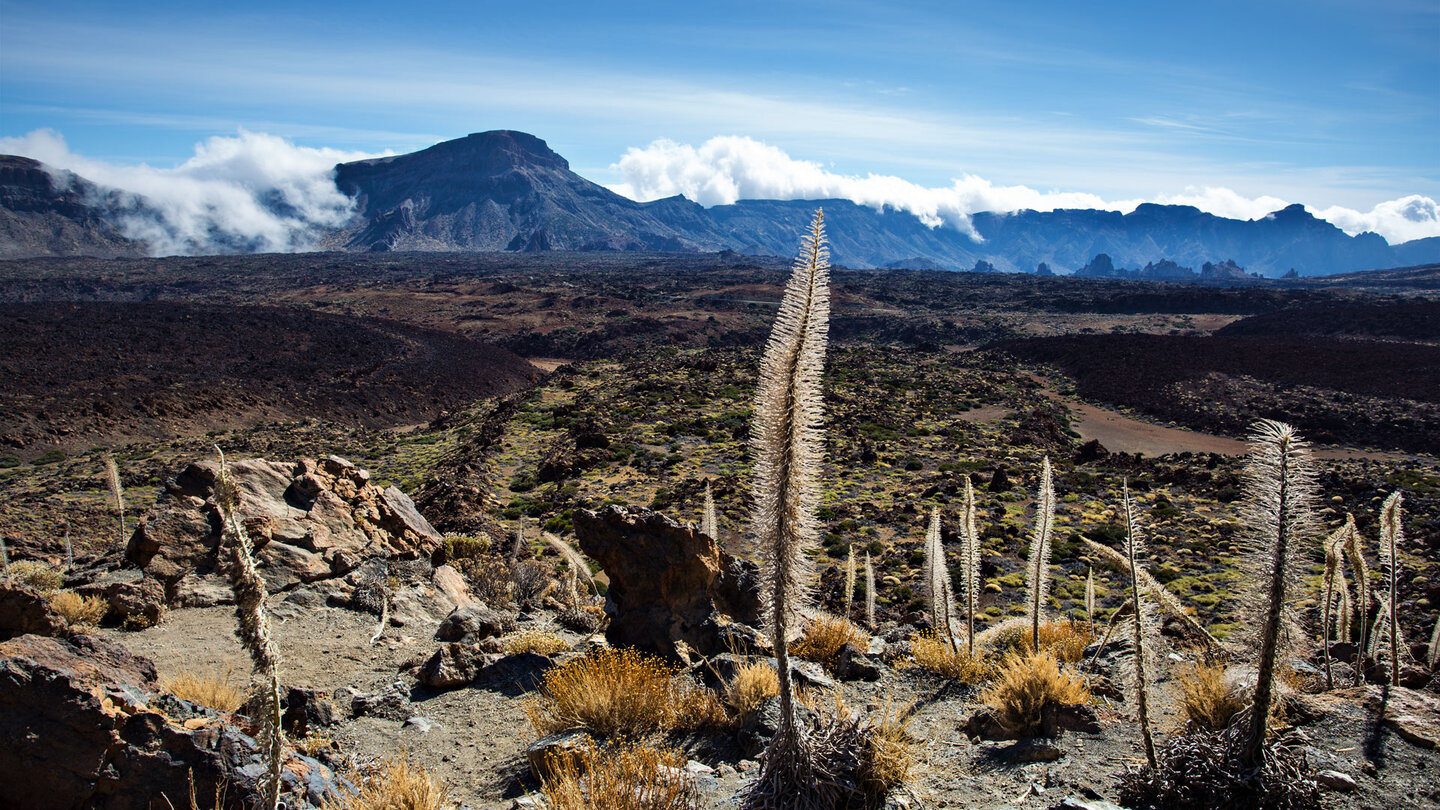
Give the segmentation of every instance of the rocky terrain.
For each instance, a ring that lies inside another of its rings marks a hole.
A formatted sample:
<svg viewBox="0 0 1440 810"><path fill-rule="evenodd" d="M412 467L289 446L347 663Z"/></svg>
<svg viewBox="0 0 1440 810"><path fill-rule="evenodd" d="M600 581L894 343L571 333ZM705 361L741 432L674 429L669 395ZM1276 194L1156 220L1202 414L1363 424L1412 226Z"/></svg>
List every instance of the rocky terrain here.
<svg viewBox="0 0 1440 810"><path fill-rule="evenodd" d="M756 612L754 551L748 542L750 412L761 343L773 318L785 263L723 254L396 254L0 262L8 455L0 469L0 527L13 571L0 590L0 734L27 744L4 752L12 769L46 764L45 780L0 785L0 796L22 806L41 794L61 806L146 807L145 784L182 806L191 769L204 805L223 781L232 807L252 796L260 767L252 708L219 709L173 694L185 673L249 681L220 542L215 444L226 452L269 597L284 689L290 807L364 781L382 759L401 750L445 784L459 807L508 809L542 790L529 749L545 736L527 714L547 673L614 644L662 655L706 694L768 651ZM1326 691L1317 643L1291 660L1281 733L1323 776L1323 807L1434 807L1440 703L1434 674L1421 666L1440 600L1440 466L1433 455L1427 294L1422 283L1401 300L1341 286L1225 288L952 273L839 271L825 385L827 433L813 607L844 614L844 562L851 547L874 561L877 623L840 654L797 664L813 712L828 713L837 689L851 709L871 719L908 704L917 769L888 799L890 807L1105 808L1120 798L1117 779L1143 762L1120 643L1101 644L1084 611L1086 574L1093 569L1101 622L1124 603L1129 582L1086 549L1082 537L1115 546L1123 535L1117 508L1124 480L1145 517L1154 577L1222 644L1238 644L1243 430L1255 416L1285 415L1317 441L1324 526L1355 516L1371 566L1378 566L1379 504L1395 489L1406 496L1397 615L1407 643L1399 687L1373 659L1354 686L1355 650L1334 645L1338 688ZM979 628L995 628L1021 613L1037 468L1047 455L1054 466L1058 502L1047 611L1097 657L1092 702L1074 705L1042 738L1007 740L986 723L979 686L927 672L910 639L929 626L921 580L926 513L938 506L950 549L966 478L975 486L983 550ZM654 737L681 752L706 807L734 807L775 719L762 709L659 730ZM1156 679L1160 742L1178 736L1180 673L1207 653L1172 619ZM1314 621L1325 555L1306 549L1300 607ZM718 509L718 543L697 530L708 482ZM1091 370L1118 356L1141 384L1126 386ZM115 459L125 507L118 514L106 483L105 454ZM89 616L60 612L55 593L95 600ZM1279 362L1254 359L1297 336L1304 344ZM593 585L552 536L579 550Z"/></svg>

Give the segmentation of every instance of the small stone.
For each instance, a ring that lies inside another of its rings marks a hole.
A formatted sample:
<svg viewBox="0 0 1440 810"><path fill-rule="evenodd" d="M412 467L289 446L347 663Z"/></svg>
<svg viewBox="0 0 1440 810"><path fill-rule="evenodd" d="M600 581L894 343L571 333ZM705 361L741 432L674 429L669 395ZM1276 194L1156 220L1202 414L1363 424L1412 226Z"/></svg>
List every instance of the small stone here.
<svg viewBox="0 0 1440 810"><path fill-rule="evenodd" d="M1317 775L1317 781L1326 788L1339 792L1351 792L1357 789L1358 785L1353 778L1346 774L1335 770L1322 770Z"/></svg>
<svg viewBox="0 0 1440 810"><path fill-rule="evenodd" d="M690 774L695 776L706 775L710 775L715 773L715 769L696 760L688 760L685 766L685 771Z"/></svg>
<svg viewBox="0 0 1440 810"><path fill-rule="evenodd" d="M735 767L723 763L715 769L717 775L721 777L726 777L734 775L738 773Z"/></svg>
<svg viewBox="0 0 1440 810"><path fill-rule="evenodd" d="M544 780L552 775L551 769L565 760L578 758L580 752L592 744L590 734L580 730L570 730L546 736L531 744L525 752L533 774L539 779Z"/></svg>
<svg viewBox="0 0 1440 810"><path fill-rule="evenodd" d="M758 763L753 760L745 759L738 762L735 767L739 773L745 773L758 767Z"/></svg>
<svg viewBox="0 0 1440 810"><path fill-rule="evenodd" d="M546 806L544 799L540 797L525 796L514 799L510 806L510 810L545 810Z"/></svg>
<svg viewBox="0 0 1440 810"><path fill-rule="evenodd" d="M1125 810L1118 805L1097 798L1090 800L1084 800L1074 797L1067 797L1058 804L1055 810Z"/></svg>
<svg viewBox="0 0 1440 810"><path fill-rule="evenodd" d="M415 716L407 719L401 728L412 728L420 733L427 733L434 729L439 728L439 725L433 721L423 716Z"/></svg>
<svg viewBox="0 0 1440 810"><path fill-rule="evenodd" d="M1005 761L1011 764L1019 764L1035 762L1049 762L1057 760L1066 753L1059 747L1039 739L1027 739L1016 743L998 752Z"/></svg>

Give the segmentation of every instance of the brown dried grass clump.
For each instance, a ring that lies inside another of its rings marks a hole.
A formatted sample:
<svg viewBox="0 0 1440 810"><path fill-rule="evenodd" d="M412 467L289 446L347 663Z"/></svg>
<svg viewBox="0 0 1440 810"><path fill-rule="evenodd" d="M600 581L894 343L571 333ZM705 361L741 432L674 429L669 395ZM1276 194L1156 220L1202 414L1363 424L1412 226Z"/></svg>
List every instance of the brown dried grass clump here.
<svg viewBox="0 0 1440 810"><path fill-rule="evenodd" d="M546 656L570 650L572 646L555 634L532 630L525 630L506 637L501 640L502 647L506 655L514 655L522 653L532 653Z"/></svg>
<svg viewBox="0 0 1440 810"><path fill-rule="evenodd" d="M241 687L234 681L232 669L227 669L224 673L212 672L203 673L187 670L173 677L161 679L161 688L175 697L223 712L237 712L246 698Z"/></svg>
<svg viewBox="0 0 1440 810"><path fill-rule="evenodd" d="M592 810L597 807L609 810L691 810L699 807L699 794L692 780L684 769L686 758L675 751L636 745L597 747L591 744L575 755L552 756L548 762L550 775L541 786L550 810Z"/></svg>
<svg viewBox="0 0 1440 810"><path fill-rule="evenodd" d="M1024 737L1033 736L1041 727L1042 711L1046 704L1068 704L1089 702L1090 692L1081 679L1061 670L1055 658L1047 653L1033 654L1009 653L999 667L996 683L981 695L981 701L994 710L997 722L1008 733Z"/></svg>
<svg viewBox="0 0 1440 810"><path fill-rule="evenodd" d="M916 666L929 672L967 684L978 683L985 675L989 668L982 657L969 655L964 648L957 650L932 631L924 631L911 637L911 654Z"/></svg>
<svg viewBox="0 0 1440 810"><path fill-rule="evenodd" d="M665 662L629 649L599 649L547 670L536 697L524 703L524 708L538 734L543 736L571 729L585 729L601 737L637 737L653 732L677 728L692 728L724 722L726 714L713 693L694 684Z"/></svg>
<svg viewBox="0 0 1440 810"><path fill-rule="evenodd" d="M398 757L385 760L366 776L357 792L343 795L337 800L325 800L321 810L439 810L446 805L448 798L445 788L428 774L423 767Z"/></svg>
<svg viewBox="0 0 1440 810"><path fill-rule="evenodd" d="M779 682L778 675L773 666L763 661L754 661L741 664L738 668L735 677L726 685L724 699L726 704L741 718L748 716L765 700L779 695Z"/></svg>
<svg viewBox="0 0 1440 810"><path fill-rule="evenodd" d="M50 594L47 598L51 608L65 619L71 627L93 627L99 624L108 611L108 603L100 597L96 596L83 597L73 591L63 590Z"/></svg>
<svg viewBox="0 0 1440 810"><path fill-rule="evenodd" d="M1180 692L1180 707L1184 714L1187 729L1215 732L1227 728L1233 717L1245 708L1249 701L1241 688L1226 678L1224 667L1198 663L1179 671L1177 681Z"/></svg>
<svg viewBox="0 0 1440 810"><path fill-rule="evenodd" d="M915 765L914 749L918 741L909 731L909 725L913 717L910 706L897 707L888 699L876 718L863 730L864 745L858 777L861 786L871 806L879 806L881 799L892 790L910 779Z"/></svg>
<svg viewBox="0 0 1440 810"><path fill-rule="evenodd" d="M43 593L49 593L60 589L63 584L63 576L61 572L50 566L37 561L26 560L11 563L6 570L6 574L11 580L34 589Z"/></svg>
<svg viewBox="0 0 1440 810"><path fill-rule="evenodd" d="M1062 663L1076 663L1083 659L1085 650L1091 640L1090 628L1083 624L1063 621L1041 623L1038 629L1040 652L1049 654ZM995 639L994 648L1001 650L1008 649L1020 653L1034 653L1032 641L1034 635L1031 627L1016 627L1005 628Z"/></svg>
<svg viewBox="0 0 1440 810"><path fill-rule="evenodd" d="M807 624L800 639L791 647L790 652L798 658L815 662L833 670L836 664L840 650L846 643L853 643L863 649L868 646L869 636L862 630L846 619L832 616L821 615L816 617Z"/></svg>

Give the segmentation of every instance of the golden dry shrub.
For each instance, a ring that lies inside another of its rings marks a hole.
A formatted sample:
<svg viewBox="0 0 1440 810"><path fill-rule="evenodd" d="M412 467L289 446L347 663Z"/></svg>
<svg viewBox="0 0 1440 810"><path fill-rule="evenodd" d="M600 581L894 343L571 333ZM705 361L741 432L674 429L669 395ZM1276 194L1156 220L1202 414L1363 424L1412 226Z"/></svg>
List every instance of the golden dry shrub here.
<svg viewBox="0 0 1440 810"><path fill-rule="evenodd" d="M550 810L693 810L699 807L700 797L692 779L684 769L686 758L675 751L630 744L601 747L590 744L575 755L557 756L550 759L549 776L541 785Z"/></svg>
<svg viewBox="0 0 1440 810"><path fill-rule="evenodd" d="M507 636L501 640L502 647L506 655L513 655L523 653L533 653L541 655L550 655L570 650L572 646L555 634L532 630L526 630Z"/></svg>
<svg viewBox="0 0 1440 810"><path fill-rule="evenodd" d="M892 790L910 779L915 765L914 749L918 741L909 731L909 725L913 717L910 706L897 707L888 699L876 717L867 725L863 733L864 744L858 776L861 787L872 806L879 806L881 798Z"/></svg>
<svg viewBox="0 0 1440 810"><path fill-rule="evenodd" d="M83 597L73 591L63 590L52 593L47 597L51 608L65 619L71 627L93 627L99 624L108 611L108 604L103 598L96 596Z"/></svg>
<svg viewBox="0 0 1440 810"><path fill-rule="evenodd" d="M326 799L321 810L440 810L447 805L448 797L444 786L429 775L423 767L399 757L384 760L365 773L358 791L344 794L337 799Z"/></svg>
<svg viewBox="0 0 1440 810"><path fill-rule="evenodd" d="M1039 627L1040 652L1049 654L1059 661L1065 663L1077 663L1083 659L1085 650L1092 639L1088 625L1066 621L1043 622ZM994 648L1001 650L1009 649L1015 652L1029 653L1034 652L1032 648L1032 632L1029 626L1016 626L1004 629L995 639Z"/></svg>
<svg viewBox="0 0 1440 810"><path fill-rule="evenodd" d="M869 635L846 619L827 615L820 615L811 620L805 627L800 639L791 646L789 652L799 658L821 664L828 669L833 669L836 664L840 650L846 643L853 643L863 649L869 645Z"/></svg>
<svg viewBox="0 0 1440 810"><path fill-rule="evenodd" d="M1047 704L1068 704L1089 702L1090 692L1081 679L1061 670L1055 658L1047 653L1033 654L1012 652L1006 656L999 668L995 683L981 695L981 701L993 710L997 721L1007 733L1021 737L1030 737L1040 729L1043 709Z"/></svg>
<svg viewBox="0 0 1440 810"><path fill-rule="evenodd" d="M740 664L735 675L725 687L724 701L735 713L737 717L743 718L749 715L765 700L779 695L779 683L778 674L772 665L764 661L751 661Z"/></svg>
<svg viewBox="0 0 1440 810"><path fill-rule="evenodd" d="M172 677L162 678L160 686L163 690L178 698L223 712L236 712L243 703L245 696L241 687L233 678L233 670L227 670L223 673L186 670Z"/></svg>
<svg viewBox="0 0 1440 810"><path fill-rule="evenodd" d="M1185 718L1186 727L1193 730L1218 731L1225 729L1236 715L1247 706L1249 701L1243 690L1235 683L1227 679L1224 667L1198 663L1179 671L1177 680L1180 696L1179 704Z"/></svg>
<svg viewBox="0 0 1440 810"><path fill-rule="evenodd" d="M490 550L490 542L489 538L482 536L455 534L447 534L443 539L443 546L445 561L451 561L462 559L472 559L479 558Z"/></svg>
<svg viewBox="0 0 1440 810"><path fill-rule="evenodd" d="M34 589L43 593L49 593L60 589L63 584L63 576L61 572L50 566L37 561L25 560L11 563L6 570L6 574L11 580Z"/></svg>
<svg viewBox="0 0 1440 810"><path fill-rule="evenodd" d="M974 684L982 679L989 668L982 657L969 655L964 648L954 648L932 631L924 631L911 637L911 656L916 666L926 671L967 684Z"/></svg>
<svg viewBox="0 0 1440 810"><path fill-rule="evenodd" d="M598 649L547 670L535 697L525 702L524 709L540 737L571 729L585 729L601 737L634 737L671 728L692 728L724 721L726 714L713 693L696 685L662 660L628 649Z"/></svg>

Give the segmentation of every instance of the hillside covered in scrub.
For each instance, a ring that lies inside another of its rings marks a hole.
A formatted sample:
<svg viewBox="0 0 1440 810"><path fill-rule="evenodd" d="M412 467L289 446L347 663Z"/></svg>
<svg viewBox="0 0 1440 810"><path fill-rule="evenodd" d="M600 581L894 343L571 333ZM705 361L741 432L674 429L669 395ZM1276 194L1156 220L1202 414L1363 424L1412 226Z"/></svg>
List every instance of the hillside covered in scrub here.
<svg viewBox="0 0 1440 810"><path fill-rule="evenodd" d="M788 710L854 761L820 758L854 807L1189 807L1154 774L1229 750L1225 735L1247 723L1256 501L1250 432L1260 419L1287 422L1314 446L1313 522L1288 564L1297 623L1279 659L1266 765L1301 787L1256 789L1236 801L1262 807L1434 807L1440 755L1434 628L1440 611L1440 369L1425 284L1376 293L1368 276L1341 284L1213 288L1141 282L911 271L831 271L815 486L808 600L788 642L796 699L783 709L764 599L772 580L756 524L757 400L765 351L790 272L784 262L728 254L391 254L0 262L0 527L8 560L0 592L0 729L33 740L2 763L72 762L37 783L74 806L123 806L141 779L183 798L183 768L193 769L203 808L225 779L235 807L261 792L263 705L246 687L254 653L236 640L232 550L241 531L253 545L277 659L287 807L333 803L354 790L409 785L432 806L581 808L647 785L658 807L732 807L756 785ZM1146 686L1159 764L1141 746L1130 616L1137 599L1151 631ZM1112 564L1143 531L1143 579ZM68 749L54 741L68 729L93 727ZM955 583L950 608L935 607L941 580ZM1225 789L1224 773L1204 771L1192 781ZM111 772L77 764L102 751ZM975 648L965 628L972 590Z"/></svg>

